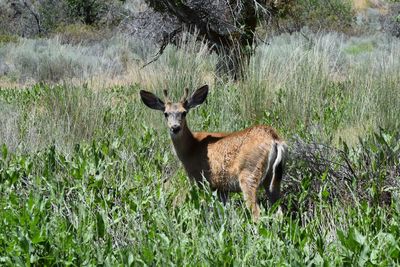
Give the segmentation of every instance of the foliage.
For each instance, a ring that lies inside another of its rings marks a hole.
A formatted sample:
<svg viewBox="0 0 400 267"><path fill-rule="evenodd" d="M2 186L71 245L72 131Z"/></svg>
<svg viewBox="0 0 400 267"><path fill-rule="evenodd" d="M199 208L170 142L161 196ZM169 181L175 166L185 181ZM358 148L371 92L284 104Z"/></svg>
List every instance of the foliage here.
<svg viewBox="0 0 400 267"><path fill-rule="evenodd" d="M264 212L260 224L254 226L238 195L224 208L214 193L190 184L182 170L178 169L175 157L165 143L167 137L137 121L144 116L145 108L128 96L137 94L139 87L129 88L115 88L106 95L134 102L104 110L95 102L86 105L95 108L104 121L91 125L101 133L85 141L76 142L71 151L66 151L56 143L44 145L34 152L12 151L5 145L1 147L0 170L0 262L7 265L121 265L170 265L228 265L235 264L256 265L331 264L335 265L374 264L394 265L399 259L399 224L400 214L397 188L379 187L379 178L383 182L399 177L389 177L391 163L399 167L398 133L381 132L372 137L371 141L362 141L361 145L345 151L359 177L349 183L333 179L331 171L313 172L313 161L297 158L289 158L285 180L285 196L283 204L292 212L278 218L273 207ZM68 94L71 88L55 88L39 85L31 90L1 92L2 98L11 104L21 102L21 106L43 106L54 101L76 103L72 106L54 104L60 109L45 117L49 120L59 120L66 116L78 121L88 116L83 108L72 110L80 100ZM364 193L371 196L389 190L393 194L387 205L381 206L381 201L363 202ZM368 186L375 186L374 190L367 191L352 184L367 181ZM91 92L83 88L75 92L84 98ZM192 114L191 120L201 120L201 109L198 115ZM345 190L345 195L335 194L337 190ZM364 162L366 157L372 157L374 161ZM76 131L75 136L83 136Z"/></svg>
<svg viewBox="0 0 400 267"><path fill-rule="evenodd" d="M367 42L365 43L361 43L350 46L345 49L346 52L350 54L355 55L367 52L370 52L374 50L374 46L373 43L369 43Z"/></svg>
<svg viewBox="0 0 400 267"><path fill-rule="evenodd" d="M400 186L400 146L398 142L400 137L398 132L389 132L381 130L366 138L360 138L359 143L354 147L350 147L343 141L338 148L311 141L307 142L297 137L291 140L292 149L290 170L295 172L288 174L288 182L285 189L291 201L291 210L297 211L305 207L312 207L318 197L331 203L337 200L347 205L351 204L356 205L361 202L366 203L372 206L381 205L391 205L393 194L393 189ZM307 212L314 212L310 208Z"/></svg>
<svg viewBox="0 0 400 267"><path fill-rule="evenodd" d="M316 31L322 30L327 31L331 30L341 32L345 32L351 29L354 13L351 1L345 0L322 0L324 1L306 0L297 1L285 0L279 5L276 20L279 31L287 31L292 32L301 30L304 27L308 27Z"/></svg>
<svg viewBox="0 0 400 267"><path fill-rule="evenodd" d="M388 32L397 37L400 37L400 3L396 3L390 8L389 13L386 19L386 23L385 27Z"/></svg>
<svg viewBox="0 0 400 267"><path fill-rule="evenodd" d="M111 1L97 0L65 0L59 1L49 0L33 1L29 0L17 1L5 0L0 3L0 21L2 26L0 29L0 34L14 34L21 37L48 36L59 28L65 27L71 24L84 24L104 28L110 28L114 29L128 12L123 7L123 1L115 0Z"/></svg>
<svg viewBox="0 0 400 267"><path fill-rule="evenodd" d="M399 95L399 43L397 39L379 35L350 38L331 33L316 35L304 31L303 34L281 35L270 40L270 44L257 47L243 82L222 82L214 76L215 55L188 34L178 48L169 45L159 60L143 69L138 68L154 50L124 38L117 38L94 44L67 45L55 40L22 40L0 46L0 57L13 66L22 50L36 56L41 63L47 54L68 58L74 53L78 66L90 66L91 71L82 76L83 83L75 83L76 77L64 76L61 84L45 82L26 87L0 86L0 265L14 266L33 265L45 266L52 265L188 265L192 266L239 265L269 266L336 265L397 265L400 259L400 197ZM211 84L208 102L188 114L188 123L193 130L218 131L234 131L256 123L273 125L285 137L290 148L283 183L282 216L276 214L277 207L268 207L262 192L258 195L263 207L260 224L253 224L240 194L232 194L231 200L225 207L218 201L215 192L191 183L171 150L169 136L161 114L147 109L137 96L140 89L150 90L158 94L167 88L172 99L179 99L184 87L194 88L205 83ZM133 67L133 71L121 74L116 80L127 80L126 84L111 84L113 65L126 50L132 53L124 56ZM372 48L350 53L351 48L370 43ZM34 72L27 68L25 73Z"/></svg>
<svg viewBox="0 0 400 267"><path fill-rule="evenodd" d="M92 26L84 24L70 24L63 26L57 27L54 31L60 39L61 43L68 44L76 45L83 44L100 42L103 38L107 36L106 31L100 31L96 28Z"/></svg>
<svg viewBox="0 0 400 267"><path fill-rule="evenodd" d="M82 0L65 0L68 8L67 8L69 15L74 23L78 22L93 26L95 25L110 26L114 27L119 24L122 18L126 13L121 6L124 1L118 0L109 1L101 0L94 0L90 1Z"/></svg>
<svg viewBox="0 0 400 267"><path fill-rule="evenodd" d="M73 16L79 19L84 23L90 25L94 24L95 22L99 20L99 18L105 7L105 1L99 0L88 1L84 0L66 0L67 3L69 7L69 9L72 15Z"/></svg>
<svg viewBox="0 0 400 267"><path fill-rule="evenodd" d="M0 44L9 43L14 43L18 42L18 37L13 35L6 35L2 34L4 35L0 35Z"/></svg>
<svg viewBox="0 0 400 267"><path fill-rule="evenodd" d="M73 18L69 15L67 1L62 1L45 0L41 1L38 7L38 11L40 15L41 20L41 24L46 34L52 33L56 28L63 25L67 25L74 22L78 20Z"/></svg>

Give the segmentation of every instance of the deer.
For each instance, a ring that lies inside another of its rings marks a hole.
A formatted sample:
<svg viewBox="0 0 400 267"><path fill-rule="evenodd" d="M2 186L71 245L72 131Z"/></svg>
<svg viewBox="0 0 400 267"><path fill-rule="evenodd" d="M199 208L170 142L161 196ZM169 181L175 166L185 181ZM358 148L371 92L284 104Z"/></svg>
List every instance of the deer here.
<svg viewBox="0 0 400 267"><path fill-rule="evenodd" d="M269 201L272 206L280 199L280 190L285 158L287 151L287 146L284 140L280 138L275 129L270 126L262 125L257 125L238 131L229 133L215 132L193 132L189 129L186 117L190 110L200 105L206 100L209 89L207 84L196 90L188 97L190 91L186 88L182 97L179 102L173 102L169 99L167 90L163 90L164 96L164 102L152 93L144 90L140 91L141 100L148 108L164 112L165 117L174 149L188 176L198 183L204 183L205 179L213 191L217 191L218 196L225 206L231 192L242 192L247 207L250 211L254 222L259 221L260 210L257 198L257 192L260 187L264 187Z"/></svg>

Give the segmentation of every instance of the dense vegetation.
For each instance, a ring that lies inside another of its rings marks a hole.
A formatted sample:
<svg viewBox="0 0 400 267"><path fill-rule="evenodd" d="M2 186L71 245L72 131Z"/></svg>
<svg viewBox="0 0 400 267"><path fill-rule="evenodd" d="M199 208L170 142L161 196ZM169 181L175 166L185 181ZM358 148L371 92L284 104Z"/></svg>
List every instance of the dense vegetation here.
<svg viewBox="0 0 400 267"><path fill-rule="evenodd" d="M176 264L180 265L237 264L329 265L360 264L394 265L399 263L399 223L400 219L399 184L399 92L400 45L398 40L385 36L377 36L373 39L356 38L348 39L336 34L316 35L310 34L308 40L301 35L282 36L273 39L270 45L258 47L246 80L237 83L213 81L212 73L215 57L189 39L177 50L170 46L161 59L134 76L138 83L131 85L113 85L112 79L104 89L95 81L78 85L66 83L59 85L38 84L22 89L3 88L0 92L1 151L0 172L0 262L9 265L40 264L107 265ZM225 208L217 200L215 194L190 183L170 148L168 135L161 114L148 110L139 102L138 90L143 88L160 93L162 88L168 88L176 98L180 95L184 86L194 87L209 82L212 89L207 103L190 114L188 118L192 129L233 131L256 123L273 124L288 140L291 151L284 180L283 217L276 217L273 206L264 212L260 224L253 225L238 193ZM48 69L39 67L20 73L35 79L48 75ZM75 49L84 55L91 49L50 42L46 45L55 45L64 50ZM105 70L95 61L90 69L106 74L98 76L111 77L112 68ZM59 57L49 55L47 65L51 66L63 58L68 62L68 52ZM19 59L18 46L29 47L30 40L11 45ZM32 50L27 62L33 62L40 50ZM116 38L108 48L121 46ZM78 57L76 66L87 62Z"/></svg>
<svg viewBox="0 0 400 267"><path fill-rule="evenodd" d="M103 35L89 25L64 25L62 31L43 38L24 38L8 35L0 35L0 266L43 266L58 265L89 266L187 265L192 266L237 265L292 266L315 265L320 266L367 265L392 266L400 264L400 101L400 40L386 33L370 33L354 37L333 32L315 33L307 30L270 37L267 43L259 44L250 60L249 67L241 81L226 81L215 75L217 56L190 34L183 34L176 46L169 45L157 61L143 68L157 50L155 46L122 34ZM172 98L179 99L185 87L195 89L206 82L211 88L207 102L189 113L188 122L193 130L216 131L235 131L254 124L271 124L286 138L290 151L283 180L282 217L276 213L277 206L271 207L266 204L264 192L260 192L260 201L264 207L259 225L253 223L240 194L233 194L228 206L223 206L209 188L191 184L172 150L162 114L148 109L140 101L138 91L144 89L162 95L161 90L168 88Z"/></svg>

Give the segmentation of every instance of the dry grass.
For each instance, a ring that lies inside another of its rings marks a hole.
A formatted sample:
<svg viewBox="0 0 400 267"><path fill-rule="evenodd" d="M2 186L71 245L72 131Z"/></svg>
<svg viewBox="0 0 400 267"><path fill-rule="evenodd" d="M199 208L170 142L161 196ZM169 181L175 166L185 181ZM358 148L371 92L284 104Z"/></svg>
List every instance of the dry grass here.
<svg viewBox="0 0 400 267"><path fill-rule="evenodd" d="M371 129L372 122L365 122L365 121L361 124L357 124L351 125L347 127L342 127L336 130L335 134L334 132L333 143L334 145L338 145L340 144L339 140L343 141L351 147L358 145L360 136L365 136L368 134L370 127Z"/></svg>
<svg viewBox="0 0 400 267"><path fill-rule="evenodd" d="M366 10L370 8L377 9L381 15L385 15L388 13L390 6L387 2L388 1L376 0L352 0L353 8L358 12L365 12Z"/></svg>
<svg viewBox="0 0 400 267"><path fill-rule="evenodd" d="M355 0L351 1L353 2L353 7L358 11L364 10L368 8L369 6L370 8L370 1L368 0Z"/></svg>

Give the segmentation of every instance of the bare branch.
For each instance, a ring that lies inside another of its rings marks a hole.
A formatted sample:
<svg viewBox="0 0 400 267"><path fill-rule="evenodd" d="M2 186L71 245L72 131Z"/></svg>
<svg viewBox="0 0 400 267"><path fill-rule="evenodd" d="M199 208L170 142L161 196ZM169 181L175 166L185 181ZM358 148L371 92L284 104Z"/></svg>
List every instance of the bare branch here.
<svg viewBox="0 0 400 267"><path fill-rule="evenodd" d="M29 5L27 1L23 1L23 4L26 9L31 13L35 20L38 28L38 32L39 34L42 33L41 23L40 16L35 10L31 2Z"/></svg>

